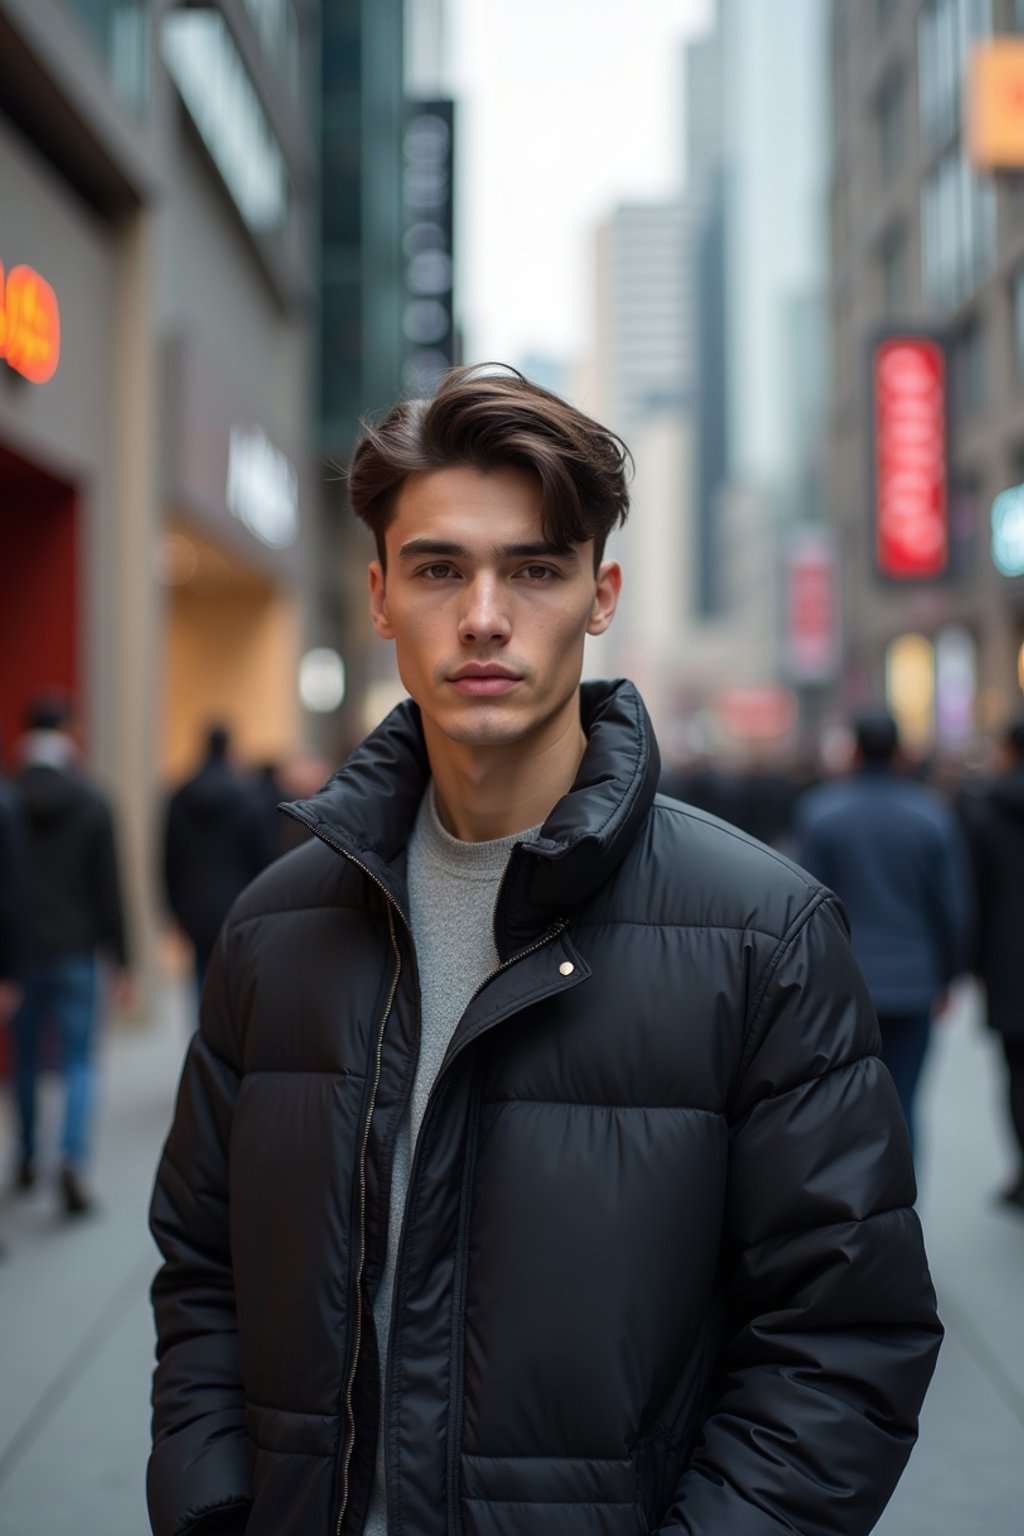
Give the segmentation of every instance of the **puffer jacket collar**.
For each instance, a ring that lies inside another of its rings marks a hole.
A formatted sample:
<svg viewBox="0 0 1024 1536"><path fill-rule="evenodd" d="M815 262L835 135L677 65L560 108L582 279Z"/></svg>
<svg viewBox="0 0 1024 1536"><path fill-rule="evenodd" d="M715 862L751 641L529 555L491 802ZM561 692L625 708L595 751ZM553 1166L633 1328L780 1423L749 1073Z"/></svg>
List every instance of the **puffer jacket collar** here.
<svg viewBox="0 0 1024 1536"><path fill-rule="evenodd" d="M532 942L559 915L603 885L626 855L653 800L661 765L648 714L633 684L624 680L581 685L581 717L589 743L572 789L554 807L535 842L515 848L503 882L495 918L496 937L501 958ZM405 850L430 773L418 706L407 700L395 708L315 797L281 807L324 840L363 866L403 912L407 911Z"/></svg>

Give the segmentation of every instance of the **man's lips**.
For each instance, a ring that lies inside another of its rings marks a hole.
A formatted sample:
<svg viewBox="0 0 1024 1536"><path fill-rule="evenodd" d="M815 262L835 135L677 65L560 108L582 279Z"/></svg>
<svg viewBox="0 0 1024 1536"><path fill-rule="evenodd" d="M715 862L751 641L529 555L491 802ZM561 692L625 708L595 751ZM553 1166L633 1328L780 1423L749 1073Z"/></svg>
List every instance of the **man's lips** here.
<svg viewBox="0 0 1024 1536"><path fill-rule="evenodd" d="M472 696L496 696L508 692L522 680L520 675L499 666L469 665L450 677L449 681L456 690L465 695Z"/></svg>

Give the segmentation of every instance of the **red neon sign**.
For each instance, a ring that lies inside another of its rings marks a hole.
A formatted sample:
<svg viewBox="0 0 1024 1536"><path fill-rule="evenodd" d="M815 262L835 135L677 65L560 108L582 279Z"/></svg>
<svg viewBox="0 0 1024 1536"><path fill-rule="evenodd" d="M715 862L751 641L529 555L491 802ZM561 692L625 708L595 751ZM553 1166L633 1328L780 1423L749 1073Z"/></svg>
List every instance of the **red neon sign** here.
<svg viewBox="0 0 1024 1536"><path fill-rule="evenodd" d="M873 390L875 425L875 500L877 564L882 575L903 580L926 579L941 575L948 566L947 437L947 371L944 350L935 340L920 336L891 337L877 344L873 357Z"/></svg>
<svg viewBox="0 0 1024 1536"><path fill-rule="evenodd" d="M33 383L45 383L53 376L58 365L60 353L60 317L56 295L51 285L29 266L17 265L5 276L0 264L0 356L13 369Z"/></svg>

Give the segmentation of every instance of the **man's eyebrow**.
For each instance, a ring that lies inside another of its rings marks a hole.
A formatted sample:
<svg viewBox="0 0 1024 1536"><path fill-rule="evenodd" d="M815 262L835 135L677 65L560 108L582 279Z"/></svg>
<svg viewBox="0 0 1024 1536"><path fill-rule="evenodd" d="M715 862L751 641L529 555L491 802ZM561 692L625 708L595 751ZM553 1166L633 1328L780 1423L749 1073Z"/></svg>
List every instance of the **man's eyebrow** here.
<svg viewBox="0 0 1024 1536"><path fill-rule="evenodd" d="M400 558L414 558L427 555L449 558L468 558L470 553L465 547L453 542L422 538L408 541L400 547L398 553Z"/></svg>
<svg viewBox="0 0 1024 1536"><path fill-rule="evenodd" d="M497 546L495 552L499 558L505 560L544 557L578 562L580 557L576 548L571 545L558 545L549 541L542 540L533 542ZM399 548L399 558L409 559L427 557L472 559L472 552L467 548L455 542L421 538L408 541Z"/></svg>
<svg viewBox="0 0 1024 1536"><path fill-rule="evenodd" d="M504 559L512 559L538 557L554 558L571 561L579 561L579 551L571 545L558 545L549 541L538 541L530 543L515 544L499 546L498 551L499 556Z"/></svg>

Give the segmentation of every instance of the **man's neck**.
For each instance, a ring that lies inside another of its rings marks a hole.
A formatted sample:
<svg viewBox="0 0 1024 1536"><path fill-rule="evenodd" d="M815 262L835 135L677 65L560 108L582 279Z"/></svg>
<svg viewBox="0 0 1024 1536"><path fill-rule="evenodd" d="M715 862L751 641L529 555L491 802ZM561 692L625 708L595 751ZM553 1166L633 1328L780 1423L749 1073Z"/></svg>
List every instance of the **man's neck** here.
<svg viewBox="0 0 1024 1536"><path fill-rule="evenodd" d="M536 736L505 745L479 747L453 742L423 721L439 818L447 831L463 841L478 842L511 836L543 822L555 805L571 788L586 748L586 738L579 719L578 698L550 724L539 741Z"/></svg>

